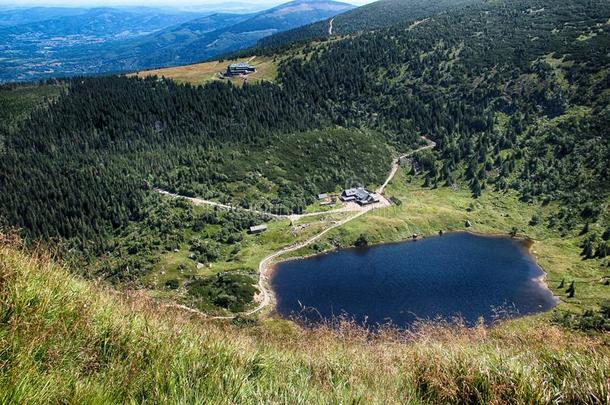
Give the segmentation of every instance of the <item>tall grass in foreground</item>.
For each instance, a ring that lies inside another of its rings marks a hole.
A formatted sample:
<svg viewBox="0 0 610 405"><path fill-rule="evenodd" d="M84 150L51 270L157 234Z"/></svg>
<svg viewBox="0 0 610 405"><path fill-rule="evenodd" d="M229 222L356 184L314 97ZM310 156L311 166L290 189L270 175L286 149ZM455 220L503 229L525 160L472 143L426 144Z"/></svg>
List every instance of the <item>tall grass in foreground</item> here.
<svg viewBox="0 0 610 405"><path fill-rule="evenodd" d="M349 323L339 328L300 329L284 321L260 321L241 326L208 322L156 305L143 294L121 295L69 275L65 269L41 253L34 256L24 253L11 242L4 241L0 247L0 403L105 403L128 402L170 403L458 403L610 403L610 349L598 339L584 336L546 324L508 323L492 329L428 325L408 336L388 329L373 337Z"/></svg>

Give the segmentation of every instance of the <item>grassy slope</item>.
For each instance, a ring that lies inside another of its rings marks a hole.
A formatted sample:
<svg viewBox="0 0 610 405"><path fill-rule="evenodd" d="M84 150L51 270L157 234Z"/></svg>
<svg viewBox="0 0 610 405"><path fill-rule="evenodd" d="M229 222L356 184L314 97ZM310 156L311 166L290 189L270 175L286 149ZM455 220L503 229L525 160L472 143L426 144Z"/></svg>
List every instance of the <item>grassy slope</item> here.
<svg viewBox="0 0 610 405"><path fill-rule="evenodd" d="M308 238L323 230L330 223L345 217L347 213L334 213L311 217L307 217L291 222L287 220L275 220L268 223L268 230L261 234L255 235L244 233L244 240L240 242L241 249L237 255L230 260L221 259L201 269L196 269L196 263L189 258L188 243L183 244L178 252L167 252L162 255L153 272L145 278L151 288L162 289L167 280L176 278L182 280L184 276L193 275L205 276L226 271L246 270L255 274L260 261L266 256L286 246ZM185 265L186 269L182 274L179 269L180 264ZM209 209L203 207L197 209Z"/></svg>
<svg viewBox="0 0 610 405"><path fill-rule="evenodd" d="M0 403L114 403L127 401L161 403L315 403L494 402L541 403L555 402L603 402L609 400L610 352L600 341L550 326L521 323L507 324L492 329L478 328L472 329L427 327L411 338L389 334L370 340L349 325L338 332L326 330L299 330L282 321L267 321L247 327L205 322L155 305L141 295L122 296L71 276L65 269L42 255L34 259L4 239L0 246Z"/></svg>
<svg viewBox="0 0 610 405"><path fill-rule="evenodd" d="M250 61L257 69L258 71L247 76L247 81L254 82L261 80L270 81L274 81L277 74L277 65L271 58L263 57L257 57L253 59L249 58L243 58L232 60L207 62L190 65L149 70L138 72L134 74L140 77L154 76L170 78L180 83L188 83L197 85L214 80L222 80L220 75L226 68L228 64ZM223 80L229 80L235 84L242 84L246 79L238 77Z"/></svg>
<svg viewBox="0 0 610 405"><path fill-rule="evenodd" d="M479 199L473 199L469 189L464 186L456 190L446 187L434 189L422 187L423 178L410 176L402 168L386 190L386 196L398 198L402 203L400 207L394 206L369 213L362 217L329 234L325 241L327 249L330 245L350 246L362 232L367 235L371 243L377 243L409 239L415 233L421 236L435 235L440 231L463 231L467 220L473 224L469 231L486 234L508 234L513 227L517 227L519 236L531 238L534 242L532 252L547 275L547 281L551 289L562 301L560 308L569 309L596 308L603 298L610 296L610 287L603 285L600 281L608 272L598 260L583 260L580 254L581 237L574 235L561 237L542 222L537 225L530 225L530 220L535 214L543 218L545 211L553 208L520 202L516 193L499 193L487 190ZM564 277L567 284L574 279L576 291L575 298L568 299L563 289L556 288ZM312 254L313 247L309 247L294 254Z"/></svg>

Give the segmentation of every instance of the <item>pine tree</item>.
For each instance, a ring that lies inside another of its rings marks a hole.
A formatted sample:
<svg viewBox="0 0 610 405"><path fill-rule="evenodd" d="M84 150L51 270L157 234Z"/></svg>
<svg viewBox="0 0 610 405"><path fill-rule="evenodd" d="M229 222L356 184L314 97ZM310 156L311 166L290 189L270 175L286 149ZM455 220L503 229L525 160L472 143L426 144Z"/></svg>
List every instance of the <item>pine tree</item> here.
<svg viewBox="0 0 610 405"><path fill-rule="evenodd" d="M567 298L573 298L575 294L575 290L574 281L571 281L567 289L566 290Z"/></svg>

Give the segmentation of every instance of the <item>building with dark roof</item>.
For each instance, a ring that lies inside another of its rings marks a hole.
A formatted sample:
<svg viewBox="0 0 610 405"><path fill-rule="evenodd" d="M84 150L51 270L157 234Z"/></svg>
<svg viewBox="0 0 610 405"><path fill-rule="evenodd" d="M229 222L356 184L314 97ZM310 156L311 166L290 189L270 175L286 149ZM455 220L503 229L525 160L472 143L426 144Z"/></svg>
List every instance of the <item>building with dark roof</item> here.
<svg viewBox="0 0 610 405"><path fill-rule="evenodd" d="M225 76L236 76L245 75L256 72L256 68L247 62L239 62L241 63L229 64L225 73Z"/></svg>
<svg viewBox="0 0 610 405"><path fill-rule="evenodd" d="M380 201L379 196L366 190L365 188L361 187L357 187L344 190L341 195L340 199L345 202L353 201L361 205L366 205L378 202Z"/></svg>

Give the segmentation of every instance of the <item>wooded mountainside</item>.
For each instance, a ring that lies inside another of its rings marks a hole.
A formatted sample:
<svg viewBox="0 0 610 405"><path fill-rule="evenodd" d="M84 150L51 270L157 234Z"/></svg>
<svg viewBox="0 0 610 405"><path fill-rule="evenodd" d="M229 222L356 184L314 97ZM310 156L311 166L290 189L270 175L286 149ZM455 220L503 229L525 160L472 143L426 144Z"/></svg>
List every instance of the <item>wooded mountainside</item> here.
<svg viewBox="0 0 610 405"><path fill-rule="evenodd" d="M414 22L421 18L426 18L437 13L444 12L452 8L466 5L473 2L473 0L439 0L435 1L421 0L381 0L362 6L350 11L339 14L333 18L333 28L332 33L328 32L330 19L310 24L260 39L256 45L257 52L268 53L276 53L283 47L289 47L312 40L321 40L338 35L344 35L381 29L403 24L409 21Z"/></svg>
<svg viewBox="0 0 610 405"><path fill-rule="evenodd" d="M35 110L16 127L6 128L0 164L0 210L5 223L20 227L29 236L48 238L57 236L102 241L129 221L141 221L145 196L156 185L188 194L227 200L234 198L224 184L232 180L257 185L256 175L243 181L243 173L262 173L273 185L259 188L271 210L296 213L319 193L341 185L355 174L370 184L380 181L387 170L387 148L409 150L423 134L437 142L436 155L420 158L429 186L451 185L458 178L467 180L475 197L486 187L518 190L524 200L547 204L558 201L556 215L542 219L563 232L572 232L579 222L603 220L610 184L610 138L607 131L610 126L610 5L604 0L519 0L477 3L440 13L414 26L412 19L386 29L349 36L341 40L295 48L281 60L277 82L238 86L216 82L197 87L176 84L168 80L109 77L76 79L65 82L56 101ZM287 165L280 176L264 169L266 152L278 157L301 142L304 157L313 148L330 151L322 160L304 159L301 166ZM363 130L351 136L336 136L328 130L338 127ZM325 141L335 145L330 149L320 147ZM245 165L231 175L232 165ZM249 205L247 197L234 202ZM249 161L250 153L260 157Z"/></svg>

